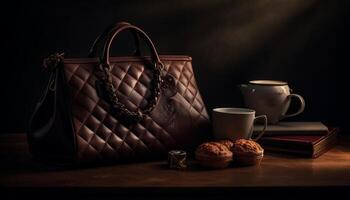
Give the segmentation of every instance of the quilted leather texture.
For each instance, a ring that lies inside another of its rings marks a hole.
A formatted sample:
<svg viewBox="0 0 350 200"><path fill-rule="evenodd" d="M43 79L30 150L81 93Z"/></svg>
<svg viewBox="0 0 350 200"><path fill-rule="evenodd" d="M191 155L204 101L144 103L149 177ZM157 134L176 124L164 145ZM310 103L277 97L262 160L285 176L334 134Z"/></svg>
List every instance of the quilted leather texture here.
<svg viewBox="0 0 350 200"><path fill-rule="evenodd" d="M64 73L69 87L71 103L73 125L76 142L77 159L81 162L137 160L164 157L169 150L178 148L185 149L190 149L199 143L208 132L209 118L204 103L198 90L193 71L190 57L182 56L159 56L165 65L165 72L175 78L175 93L166 89L162 90L160 99L152 112L140 122L127 127L108 112L110 106L98 96L95 86L96 77L94 73L98 63L96 59L64 59ZM119 100L131 110L135 110L139 107L141 108L147 105L147 100L150 95L150 91L152 76L149 59L140 57L139 59L123 57L125 58L111 58L111 72Z"/></svg>

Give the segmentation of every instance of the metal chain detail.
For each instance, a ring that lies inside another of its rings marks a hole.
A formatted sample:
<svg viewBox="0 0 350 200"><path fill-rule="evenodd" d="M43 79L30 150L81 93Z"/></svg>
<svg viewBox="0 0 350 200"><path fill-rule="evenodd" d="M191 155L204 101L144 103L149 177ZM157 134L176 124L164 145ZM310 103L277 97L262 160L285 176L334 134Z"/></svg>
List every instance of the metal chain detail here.
<svg viewBox="0 0 350 200"><path fill-rule="evenodd" d="M99 68L96 73L98 80L99 86L102 90L102 96L110 105L110 109L111 113L121 121L128 124L136 123L142 120L144 116L148 114L153 110L156 105L160 95L161 86L162 80L161 75L161 71L163 67L163 63L156 63L153 69L152 67L153 72L153 76L151 84L152 85L151 94L150 98L148 99L148 103L146 107L142 109L138 109L137 111L132 111L128 109L125 105L120 102L116 94L116 90L113 83L110 71L110 67L100 64Z"/></svg>

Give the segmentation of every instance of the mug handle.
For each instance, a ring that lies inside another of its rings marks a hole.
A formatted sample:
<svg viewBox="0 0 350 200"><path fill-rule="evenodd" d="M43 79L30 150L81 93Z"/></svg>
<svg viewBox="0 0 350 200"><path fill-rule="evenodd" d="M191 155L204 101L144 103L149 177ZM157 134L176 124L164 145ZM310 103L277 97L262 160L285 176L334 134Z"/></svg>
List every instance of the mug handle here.
<svg viewBox="0 0 350 200"><path fill-rule="evenodd" d="M267 116L265 115L261 115L254 118L254 125L256 121L260 119L264 119L264 126L263 130L259 133L257 137L251 140L255 141L259 140L263 135L264 134L267 127Z"/></svg>
<svg viewBox="0 0 350 200"><path fill-rule="evenodd" d="M304 111L305 107L305 102L304 98L300 95L296 94L291 94L286 97L290 99L293 97L297 98L300 102L300 106L299 110L294 113L288 114L282 114L281 119L291 117L298 115Z"/></svg>

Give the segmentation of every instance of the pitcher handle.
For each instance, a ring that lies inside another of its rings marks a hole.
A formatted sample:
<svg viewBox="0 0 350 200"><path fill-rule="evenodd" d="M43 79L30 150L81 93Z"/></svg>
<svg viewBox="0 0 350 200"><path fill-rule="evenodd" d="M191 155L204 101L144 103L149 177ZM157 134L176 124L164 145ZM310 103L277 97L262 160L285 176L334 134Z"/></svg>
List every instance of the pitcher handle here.
<svg viewBox="0 0 350 200"><path fill-rule="evenodd" d="M294 97L298 99L300 102L300 108L295 113L287 114L282 114L281 119L291 117L298 115L304 111L305 107L305 102L304 98L300 95L296 94L291 94L286 98L290 99Z"/></svg>

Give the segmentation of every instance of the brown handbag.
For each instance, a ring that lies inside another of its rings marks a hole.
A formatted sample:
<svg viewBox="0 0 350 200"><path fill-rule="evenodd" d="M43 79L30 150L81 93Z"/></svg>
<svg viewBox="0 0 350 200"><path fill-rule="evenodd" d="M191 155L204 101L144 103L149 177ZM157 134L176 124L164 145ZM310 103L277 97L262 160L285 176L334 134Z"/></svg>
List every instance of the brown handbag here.
<svg viewBox="0 0 350 200"><path fill-rule="evenodd" d="M50 73L49 79L29 121L28 138L30 149L34 157L51 161L87 163L137 161L164 158L169 150L176 149L183 149L191 152L199 143L207 138L210 131L209 118L195 80L191 63L192 59L188 56L166 56L158 55L156 48L146 33L139 28L128 23L123 22L110 27L96 40L90 53L92 56L95 52L99 57L87 58L76 58L68 59L59 54L55 54L45 59L44 64ZM112 40L121 32L126 30L132 31L137 45L139 44L138 39L142 39L151 51L151 56L109 57ZM98 51L97 45L103 41L103 43Z"/></svg>

